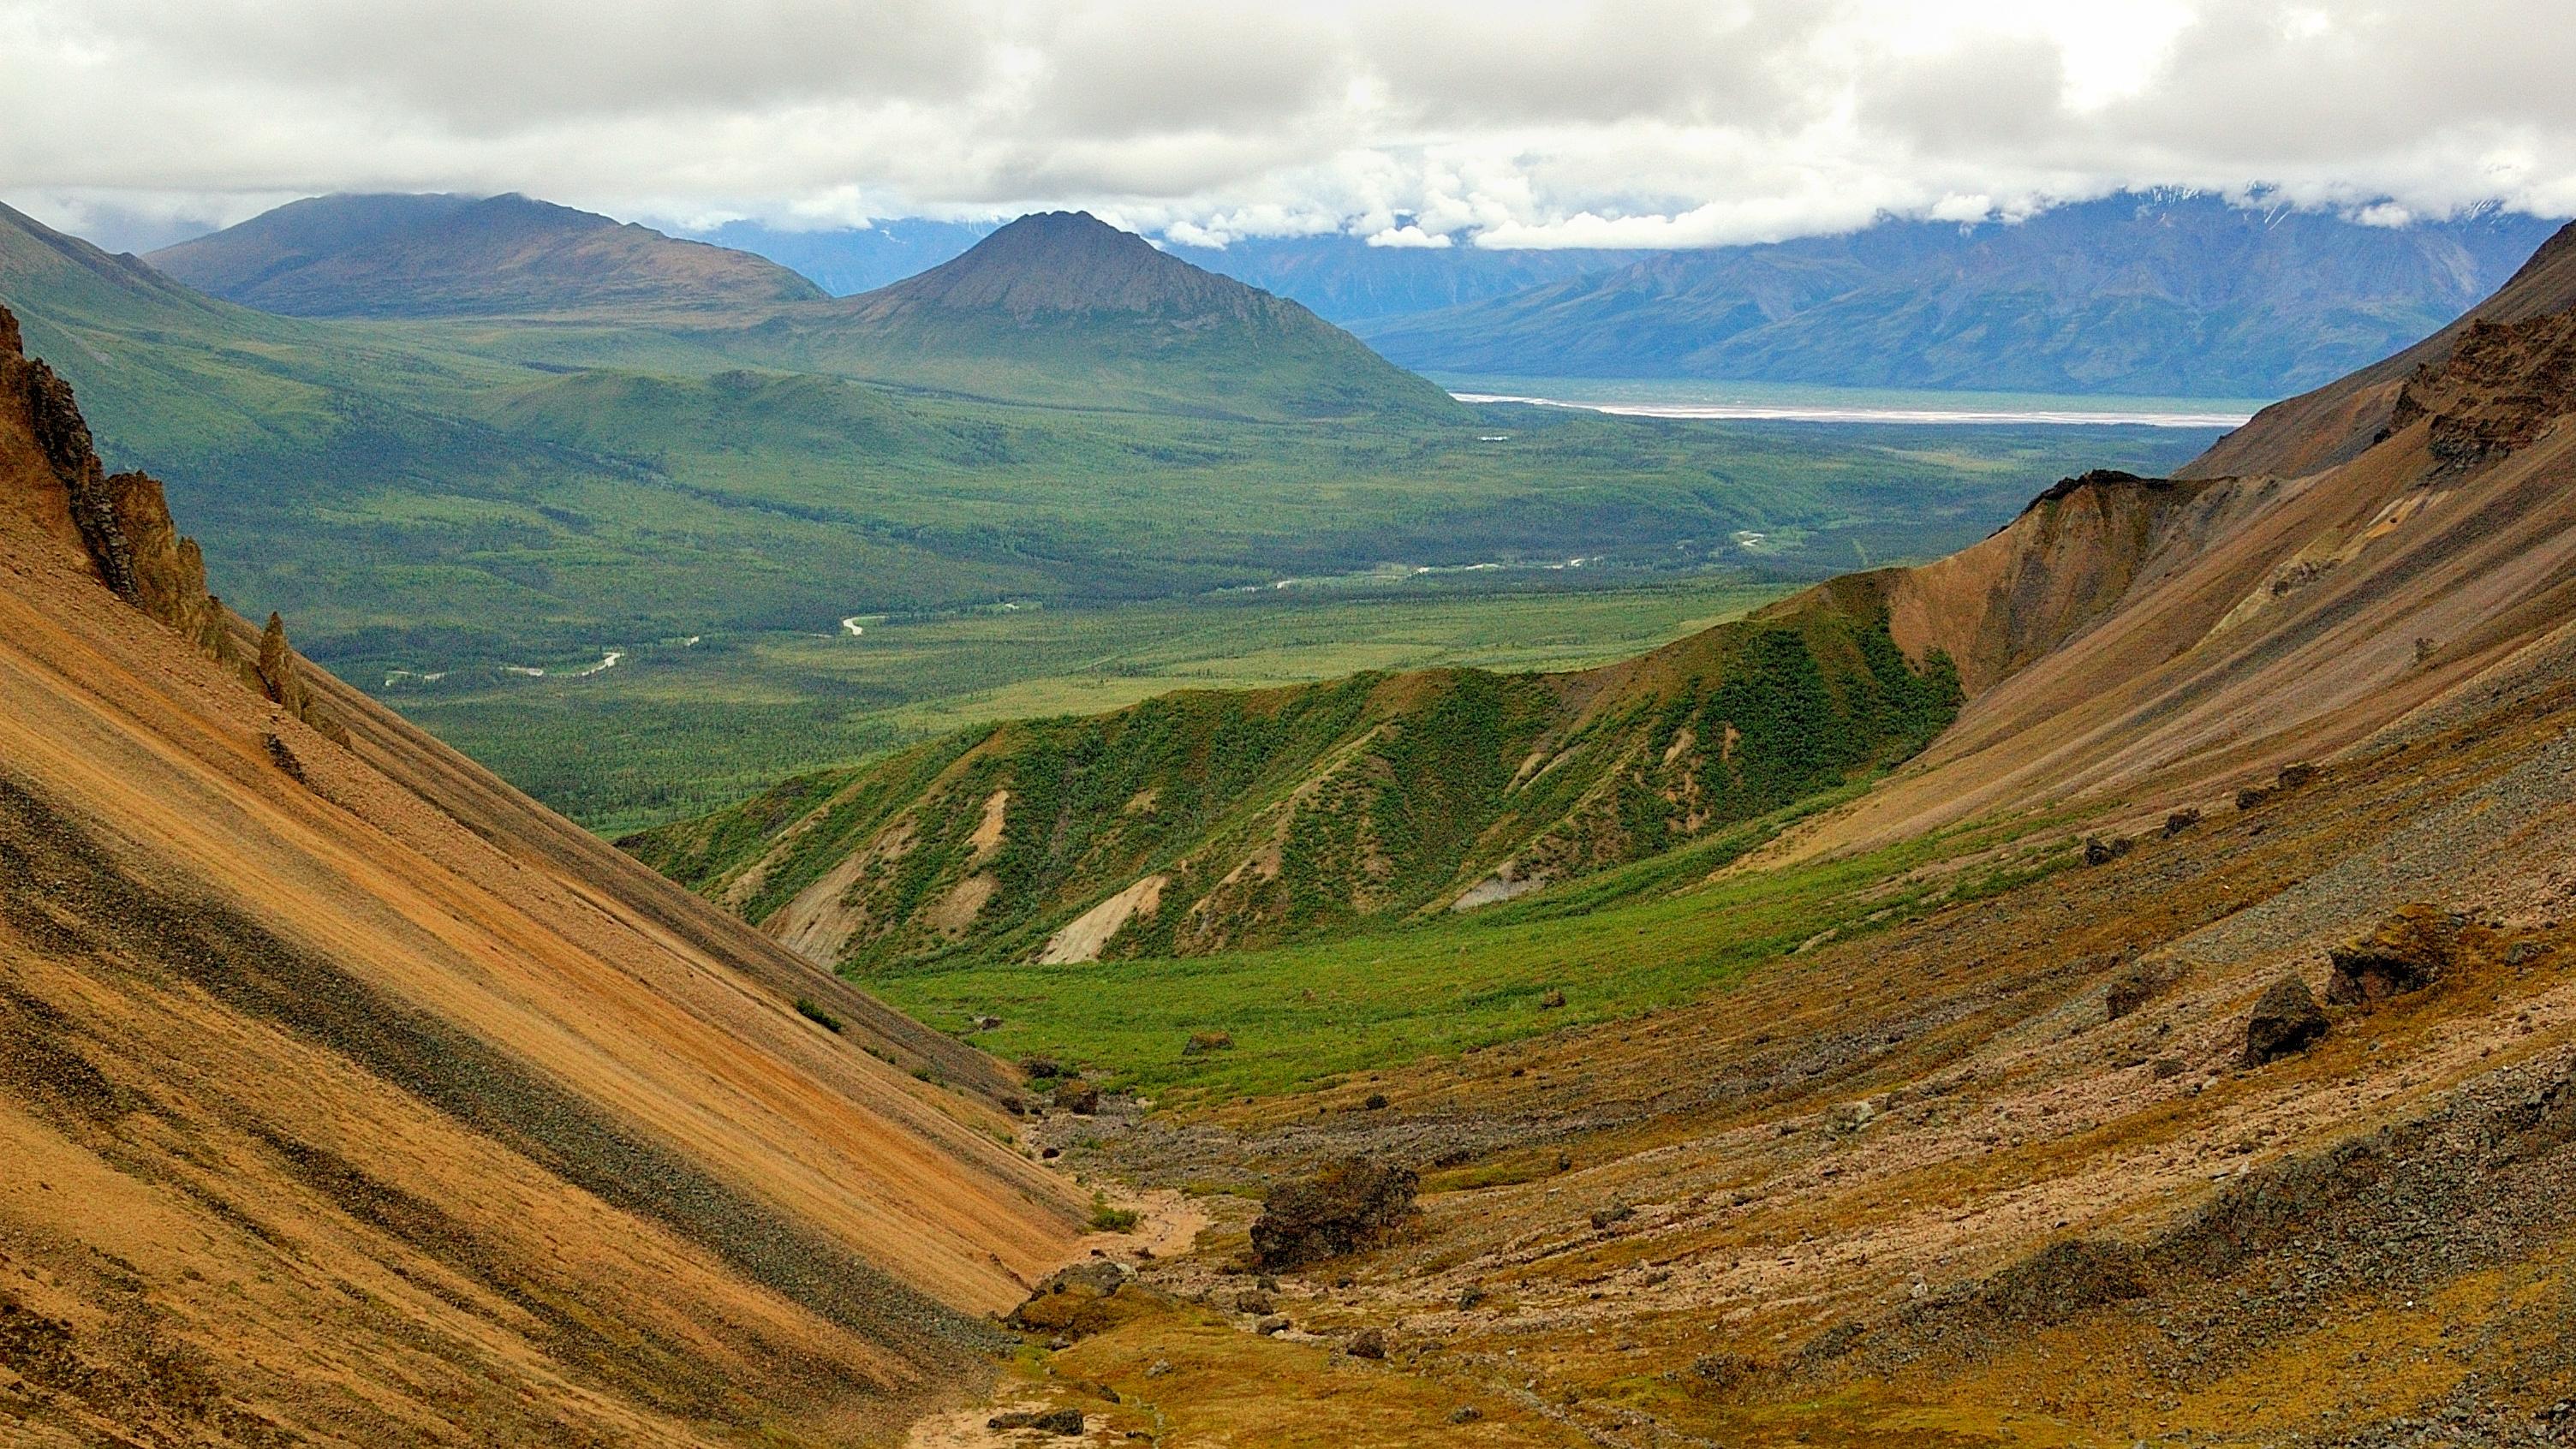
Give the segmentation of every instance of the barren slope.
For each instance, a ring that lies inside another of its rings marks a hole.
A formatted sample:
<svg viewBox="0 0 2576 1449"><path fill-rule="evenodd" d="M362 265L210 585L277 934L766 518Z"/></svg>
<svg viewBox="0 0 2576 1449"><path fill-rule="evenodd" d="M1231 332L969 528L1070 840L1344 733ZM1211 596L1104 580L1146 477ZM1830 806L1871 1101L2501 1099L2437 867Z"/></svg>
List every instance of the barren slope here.
<svg viewBox="0 0 2576 1449"><path fill-rule="evenodd" d="M918 1081L873 1053L1000 1093L990 1069L664 887L308 666L189 620L217 619L151 486L99 477L64 390L18 356L14 324L0 328L0 940L0 1364L11 1376L0 1423L19 1442L613 1443L705 1443L757 1428L861 1440L892 1430L897 1410L977 1379L982 1313L1007 1306L1067 1249L1076 1227L1065 1191L1018 1157L990 1103ZM796 1012L799 995L847 1023L837 1035Z"/></svg>
<svg viewBox="0 0 2576 1449"><path fill-rule="evenodd" d="M1962 664L1975 695L1954 727L1893 783L1800 838L1806 852L1884 841L1987 811L2035 808L2092 791L2156 780L2167 795L2255 779L2290 761L2329 755L2511 663L2564 619L2576 595L2576 434L2566 429L2576 331L2576 241L2562 232L2498 298L2414 350L2249 424L2135 511L2126 533L2038 571L2047 590L2104 599L2068 643L2005 678ZM1895 610L1896 635L1912 651L1940 645L1960 654L1959 631L1992 616L2021 617L2012 577L2033 563L2027 519L1986 545L1901 578L1894 591L1959 602L1960 609Z"/></svg>

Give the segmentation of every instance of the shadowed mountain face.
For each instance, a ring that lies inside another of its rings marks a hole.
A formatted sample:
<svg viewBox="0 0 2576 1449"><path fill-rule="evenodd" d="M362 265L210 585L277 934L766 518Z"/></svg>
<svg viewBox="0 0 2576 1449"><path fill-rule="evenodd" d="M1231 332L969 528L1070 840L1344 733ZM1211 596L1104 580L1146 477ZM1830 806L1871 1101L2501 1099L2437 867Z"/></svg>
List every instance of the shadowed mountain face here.
<svg viewBox="0 0 2576 1449"><path fill-rule="evenodd" d="M1432 371L1508 375L1665 376L1863 386L2264 397L2313 386L2408 345L2495 289L2556 223L2507 213L2395 229L2362 225L2332 215L2237 208L2214 196L2131 195L2055 209L2014 225L1890 222L1847 236L1665 256L1449 311L1362 323L1363 334L1395 361Z"/></svg>
<svg viewBox="0 0 2576 1449"><path fill-rule="evenodd" d="M275 621L261 637L217 606L150 477L104 472L68 386L21 351L17 319L0 309L0 917L0 1367L0 1437L15 1443L716 1444L760 1436L842 1441L987 1372L985 1314L1009 1306L1069 1248L1077 1202L999 1142L1010 1075L705 908L295 656Z"/></svg>
<svg viewBox="0 0 2576 1449"><path fill-rule="evenodd" d="M333 195L292 203L215 234L152 253L149 262L170 276L217 297L280 314L316 317L540 316L567 312L731 308L820 300L824 293L801 276L762 258L516 195L479 199L450 195Z"/></svg>

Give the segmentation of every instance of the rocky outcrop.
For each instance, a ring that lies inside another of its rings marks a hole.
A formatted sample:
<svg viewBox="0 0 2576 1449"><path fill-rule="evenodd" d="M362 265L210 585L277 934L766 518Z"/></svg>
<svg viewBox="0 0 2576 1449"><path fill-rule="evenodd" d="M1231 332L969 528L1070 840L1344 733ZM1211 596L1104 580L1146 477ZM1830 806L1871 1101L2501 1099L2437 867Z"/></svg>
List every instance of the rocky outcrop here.
<svg viewBox="0 0 2576 1449"><path fill-rule="evenodd" d="M2391 413L2388 433L2400 432L2427 419L2427 447L2441 468L2462 472L2525 448L2560 418L2576 410L2576 312L2561 311L2514 322L2476 321L2469 326L2446 359L2420 364L2401 388Z"/></svg>
<svg viewBox="0 0 2576 1449"><path fill-rule="evenodd" d="M245 681L329 737L345 740L345 732L319 709L296 676L297 658L286 642L282 621L273 613L256 662L239 659L227 609L207 589L205 566L197 542L178 533L160 482L139 470L107 475L70 385L42 361L25 357L20 323L0 306L0 412L14 413L33 449L0 449L0 496L47 525L82 556L104 585L138 609L178 632L207 656L240 667Z"/></svg>
<svg viewBox="0 0 2576 1449"><path fill-rule="evenodd" d="M1250 1232L1254 1256L1265 1269L1288 1268L1357 1251L1386 1239L1415 1220L1419 1177L1413 1170L1354 1156L1328 1165L1312 1178L1275 1186Z"/></svg>
<svg viewBox="0 0 2576 1449"><path fill-rule="evenodd" d="M2189 544L2208 529L2212 485L2099 470L2062 480L2036 497L2016 519L1977 545L1931 564L1855 575L1819 587L1826 590L1875 590L1885 601L1892 635L1912 659L1938 652L1953 662L1970 697L1991 688L2111 614L2157 556Z"/></svg>

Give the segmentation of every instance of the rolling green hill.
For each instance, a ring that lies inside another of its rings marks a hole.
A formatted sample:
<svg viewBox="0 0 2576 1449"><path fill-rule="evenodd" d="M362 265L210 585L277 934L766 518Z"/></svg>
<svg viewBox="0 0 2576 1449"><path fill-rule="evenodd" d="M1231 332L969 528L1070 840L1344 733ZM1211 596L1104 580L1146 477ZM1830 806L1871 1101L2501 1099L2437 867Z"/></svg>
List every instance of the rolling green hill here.
<svg viewBox="0 0 2576 1449"><path fill-rule="evenodd" d="M1249 693L1183 692L1089 719L1025 722L963 732L857 769L795 779L728 811L627 839L625 848L818 958L877 973L957 951L1069 961L1109 956L1173 956L1272 944L1491 903L1652 856L1833 789L1918 750L1948 723L1961 702L1958 674L1938 652L1911 664L1890 638L1882 601L1865 584L1818 592L1617 665L1557 676L1443 669Z"/></svg>

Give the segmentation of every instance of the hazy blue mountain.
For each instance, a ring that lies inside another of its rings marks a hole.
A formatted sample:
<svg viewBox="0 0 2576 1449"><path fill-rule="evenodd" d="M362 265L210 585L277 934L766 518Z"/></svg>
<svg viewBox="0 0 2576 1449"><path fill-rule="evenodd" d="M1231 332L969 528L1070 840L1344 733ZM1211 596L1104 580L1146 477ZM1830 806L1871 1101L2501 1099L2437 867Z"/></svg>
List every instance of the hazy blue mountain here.
<svg viewBox="0 0 2576 1449"><path fill-rule="evenodd" d="M867 292L918 274L962 254L995 229L996 223L905 218L879 221L865 227L802 231L780 228L750 221L735 221L695 235L699 240L761 256L796 271L835 297Z"/></svg>
<svg viewBox="0 0 2576 1449"><path fill-rule="evenodd" d="M1157 242L1159 248L1194 265L1285 297L1338 324L1452 307L1587 273L1606 271L1653 254L1639 251L1495 251L1466 246L1415 248L1371 246L1358 236L1325 236L1239 239L1223 247ZM876 222L866 227L796 231L740 220L696 235L703 240L755 254L792 268L837 297L859 294L916 275L962 254L995 228L994 224L909 218Z"/></svg>
<svg viewBox="0 0 2576 1449"><path fill-rule="evenodd" d="M332 195L291 203L219 232L155 252L146 259L162 271L210 295L274 313L313 317L539 316L559 313L756 306L822 299L822 291L788 268L755 256L513 194L487 198L446 195Z"/></svg>
<svg viewBox="0 0 2576 1449"><path fill-rule="evenodd" d="M1347 326L1364 320L1430 311L1506 295L1581 275L1605 272L1655 254L1641 251L1565 250L1490 250L1464 245L1436 248L1370 246L1362 237L1334 236L1241 239L1221 248L1166 244L1164 249L1201 267L1298 301L1323 317Z"/></svg>
<svg viewBox="0 0 2576 1449"><path fill-rule="evenodd" d="M1428 314L1354 324L1386 356L1415 369L1466 374L1696 377L1835 385L2220 396L2283 396L2346 373L2430 331L2495 289L2556 227L2550 220L2499 212L2401 228L2364 225L2325 213L2237 208L2214 196L2148 193L2062 207L2017 224L1886 223L1849 236L1654 256L1616 270Z"/></svg>

